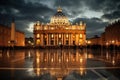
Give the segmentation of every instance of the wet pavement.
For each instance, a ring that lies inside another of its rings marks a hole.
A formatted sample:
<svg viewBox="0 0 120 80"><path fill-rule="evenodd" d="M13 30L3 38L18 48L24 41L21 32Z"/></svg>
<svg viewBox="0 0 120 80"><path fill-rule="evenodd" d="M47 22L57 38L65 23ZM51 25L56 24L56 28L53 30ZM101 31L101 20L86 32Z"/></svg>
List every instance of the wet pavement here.
<svg viewBox="0 0 120 80"><path fill-rule="evenodd" d="M79 49L73 50L75 49L62 49L64 50L58 49L35 49L28 49L26 50L5 50L4 52L0 52L0 80L120 80L120 53L119 51L115 51L105 50L104 51L98 50L82 49L84 50Z"/></svg>

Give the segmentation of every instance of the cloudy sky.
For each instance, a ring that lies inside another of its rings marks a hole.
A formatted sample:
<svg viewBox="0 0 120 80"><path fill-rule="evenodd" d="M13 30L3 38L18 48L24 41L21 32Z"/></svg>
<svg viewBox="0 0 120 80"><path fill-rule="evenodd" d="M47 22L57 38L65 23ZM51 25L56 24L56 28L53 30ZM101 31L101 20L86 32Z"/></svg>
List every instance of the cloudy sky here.
<svg viewBox="0 0 120 80"><path fill-rule="evenodd" d="M3 24L10 26L10 23L13 17L15 18L16 26L17 29L21 31L25 32L27 38L28 37L32 36L33 24L37 21L39 21L45 23L49 22L52 15L53 16L56 12L56 10L59 5L62 7L64 13L69 19L72 23L81 22L79 21L84 21L87 25L87 37L91 37L95 35L99 35L103 32L104 32L105 27L110 23L111 23L116 20L120 19L120 0L0 0L0 23Z"/></svg>

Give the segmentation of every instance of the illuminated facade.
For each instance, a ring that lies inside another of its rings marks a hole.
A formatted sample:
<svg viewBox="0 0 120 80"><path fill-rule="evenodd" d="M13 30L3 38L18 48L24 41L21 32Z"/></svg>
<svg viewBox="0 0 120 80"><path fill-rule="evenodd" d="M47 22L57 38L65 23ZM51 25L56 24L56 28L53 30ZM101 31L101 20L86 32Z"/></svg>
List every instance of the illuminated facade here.
<svg viewBox="0 0 120 80"><path fill-rule="evenodd" d="M97 36L92 37L94 38L87 39L87 44L90 45L100 45L100 42L101 38Z"/></svg>
<svg viewBox="0 0 120 80"><path fill-rule="evenodd" d="M120 20L112 24L107 26L105 30L105 34L106 42L106 46L108 43L108 45L112 44L116 45L120 45Z"/></svg>
<svg viewBox="0 0 120 80"><path fill-rule="evenodd" d="M3 25L0 25L0 46L2 47L6 47L11 46L11 28ZM19 31L15 31L15 33L13 34L15 34L14 38L15 42L15 46L24 46L24 43L25 37L24 33ZM13 23L12 22L12 24L13 24Z"/></svg>
<svg viewBox="0 0 120 80"><path fill-rule="evenodd" d="M87 44L92 45L115 45L120 46L120 21L118 21L114 23L109 25L105 28L105 32L100 35L102 36L98 37L91 38L87 40Z"/></svg>
<svg viewBox="0 0 120 80"><path fill-rule="evenodd" d="M62 78L66 75L67 75L71 72L76 68L78 69L76 71L82 76L86 74L86 65L87 55L83 52L82 52L79 50L74 50L70 49L69 52L66 48L66 50L59 51L61 50L55 50L51 49L49 50L44 51L40 50L42 51L37 50L35 53L37 53L33 56L35 57L34 60L35 58L34 63L34 68L35 68L34 70L37 76L44 74L47 72L49 72L52 76L56 76L58 78Z"/></svg>
<svg viewBox="0 0 120 80"><path fill-rule="evenodd" d="M77 45L75 46L82 46L80 45L84 46L85 45L86 37L86 24L82 22L78 23L80 24L76 23L76 25L72 25L69 21L67 17L63 14L62 9L59 7L56 14L55 15L51 17L50 23L45 24L41 23L38 20L38 22L34 24L34 41L36 46L56 46L60 45L71 46Z"/></svg>

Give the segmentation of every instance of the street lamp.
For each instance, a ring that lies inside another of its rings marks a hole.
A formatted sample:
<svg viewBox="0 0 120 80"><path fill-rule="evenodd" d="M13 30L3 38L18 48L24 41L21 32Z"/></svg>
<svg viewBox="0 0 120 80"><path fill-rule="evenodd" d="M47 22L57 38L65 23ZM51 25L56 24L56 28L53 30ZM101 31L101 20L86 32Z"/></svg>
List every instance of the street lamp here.
<svg viewBox="0 0 120 80"><path fill-rule="evenodd" d="M106 42L106 46L108 50L108 44L110 43Z"/></svg>
<svg viewBox="0 0 120 80"><path fill-rule="evenodd" d="M115 51L115 41L113 40L112 39L113 51Z"/></svg>
<svg viewBox="0 0 120 80"><path fill-rule="evenodd" d="M89 46L91 45L91 41L89 41L87 42Z"/></svg>

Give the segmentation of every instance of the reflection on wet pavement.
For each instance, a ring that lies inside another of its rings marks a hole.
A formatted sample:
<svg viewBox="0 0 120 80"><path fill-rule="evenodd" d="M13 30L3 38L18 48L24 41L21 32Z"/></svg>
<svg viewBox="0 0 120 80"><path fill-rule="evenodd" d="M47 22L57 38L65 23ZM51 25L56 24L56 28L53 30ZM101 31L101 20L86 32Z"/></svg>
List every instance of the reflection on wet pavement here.
<svg viewBox="0 0 120 80"><path fill-rule="evenodd" d="M37 50L30 49L28 50L17 50L11 51L13 50L7 50L3 52L0 53L0 79L9 80L57 80L82 80L119 80L120 77L118 76L120 73L120 54L119 52L105 51L93 50L75 49L77 50L71 49L62 49L64 50L59 49L55 50L56 49L47 49L41 50L35 49Z"/></svg>

